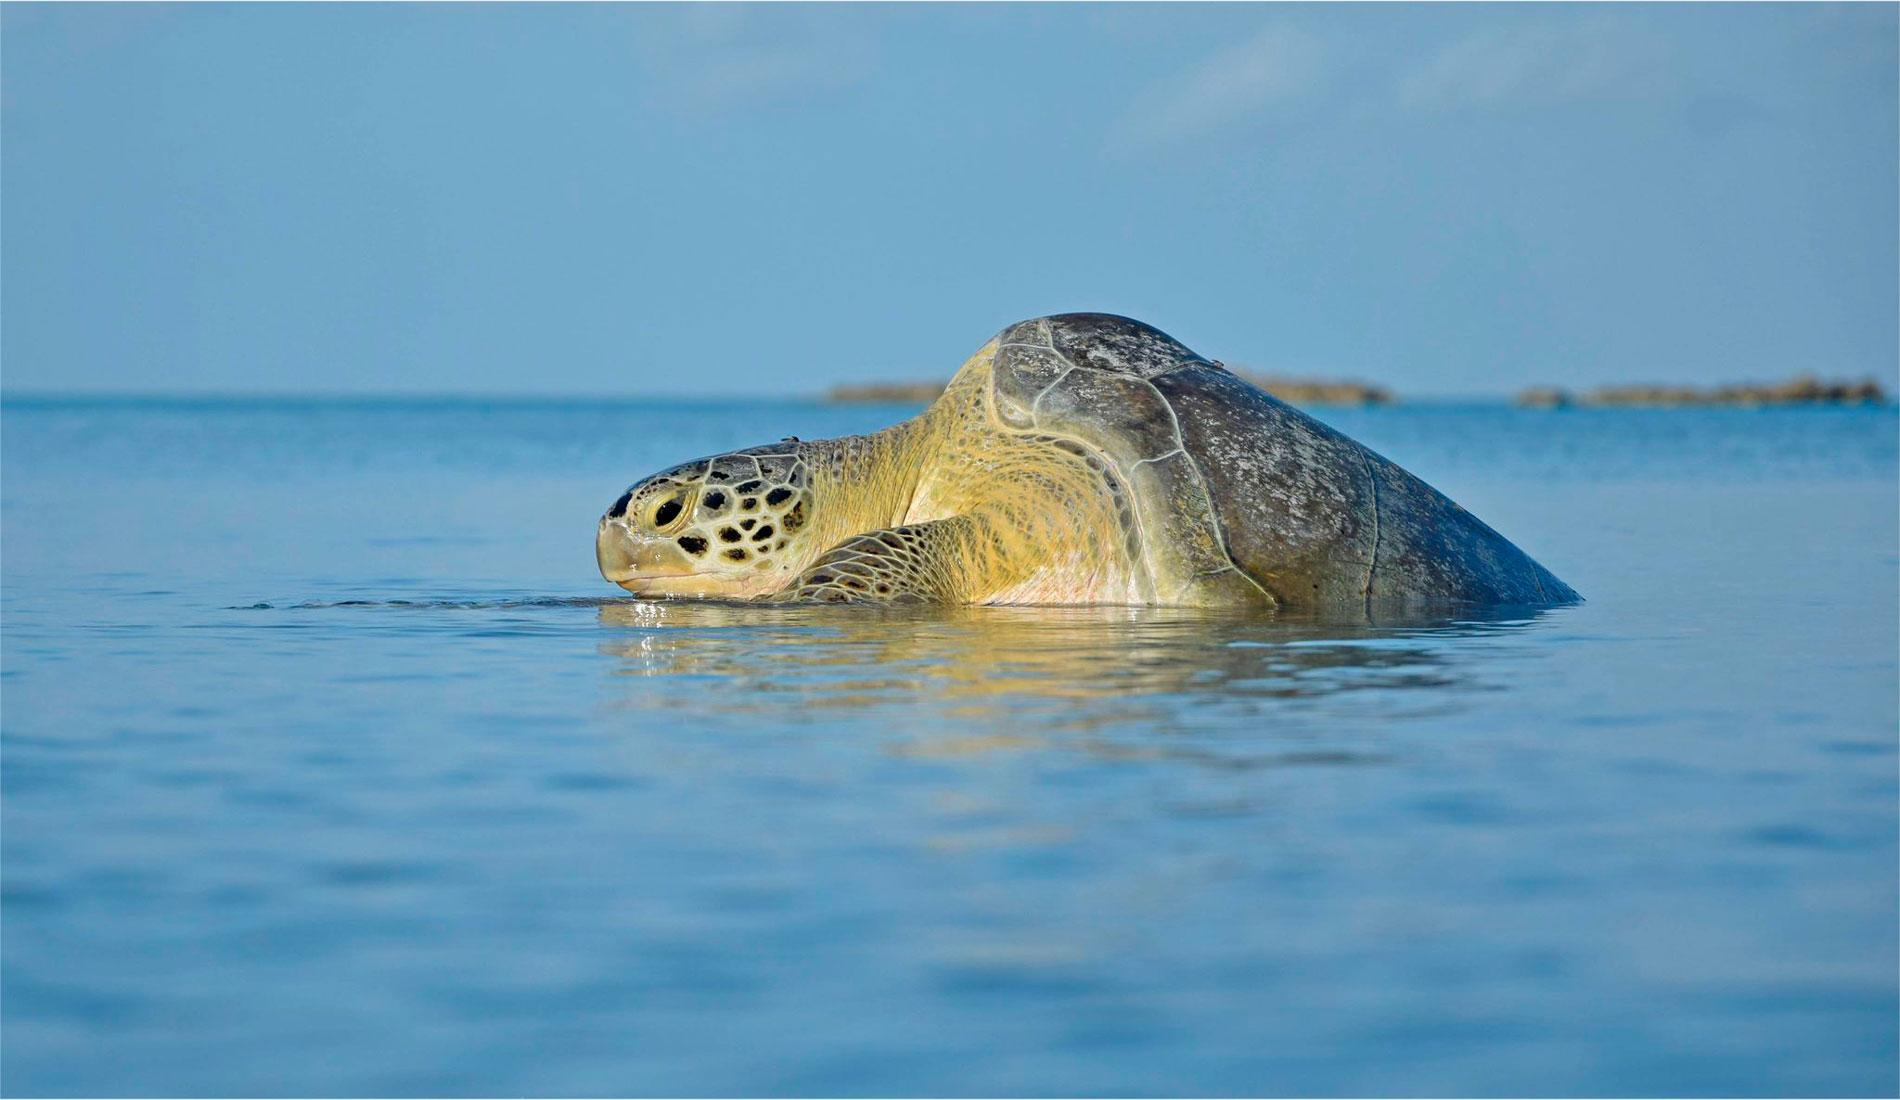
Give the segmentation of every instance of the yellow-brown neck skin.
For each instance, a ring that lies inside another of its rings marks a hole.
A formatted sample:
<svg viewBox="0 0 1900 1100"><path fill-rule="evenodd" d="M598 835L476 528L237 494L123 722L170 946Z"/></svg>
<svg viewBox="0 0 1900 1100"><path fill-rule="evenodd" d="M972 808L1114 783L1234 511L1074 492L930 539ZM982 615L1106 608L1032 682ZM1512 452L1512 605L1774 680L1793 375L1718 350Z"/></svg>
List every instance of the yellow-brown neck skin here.
<svg viewBox="0 0 1900 1100"><path fill-rule="evenodd" d="M934 450L934 407L916 418L872 434L806 442L801 450L809 475L814 508L808 545L814 557L850 536L902 524L922 473Z"/></svg>
<svg viewBox="0 0 1900 1100"><path fill-rule="evenodd" d="M1118 501L1115 475L1077 443L1007 428L991 408L990 368L995 346L987 345L962 367L940 399L917 418L877 434L809 444L815 504L815 544L823 548L868 531L959 516L979 518L984 533L957 557L952 589L961 601L975 603L1144 603L1151 599L1144 566L1131 551L1129 510Z"/></svg>
<svg viewBox="0 0 1900 1100"><path fill-rule="evenodd" d="M1078 441L1008 428L997 416L992 403L991 362L995 347L987 346L968 362L932 411L940 420L941 447L920 483L909 518L912 523L963 513L990 519L991 544L973 553L971 602L1005 604L1148 603L1146 571L1131 540L1132 514L1117 501L1126 495L1108 463Z"/></svg>

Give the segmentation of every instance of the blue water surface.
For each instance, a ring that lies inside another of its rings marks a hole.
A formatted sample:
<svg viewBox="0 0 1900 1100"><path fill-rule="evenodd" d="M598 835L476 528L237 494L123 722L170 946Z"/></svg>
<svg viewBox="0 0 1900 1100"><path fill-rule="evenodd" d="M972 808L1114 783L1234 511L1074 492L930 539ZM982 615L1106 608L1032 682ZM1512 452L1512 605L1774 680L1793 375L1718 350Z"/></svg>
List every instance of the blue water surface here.
<svg viewBox="0 0 1900 1100"><path fill-rule="evenodd" d="M874 429L910 410L789 403L398 401L17 401L3 409L1 1086L8 1095L566 1094L1895 1094L1897 1080L1896 417L1892 409L1530 412L1492 405L1418 405L1320 414L1445 490L1588 596L1582 607L1454 622L1350 624L1158 610L981 609L896 612L639 603L600 582L591 560L595 519L629 481L664 464L733 446Z"/></svg>

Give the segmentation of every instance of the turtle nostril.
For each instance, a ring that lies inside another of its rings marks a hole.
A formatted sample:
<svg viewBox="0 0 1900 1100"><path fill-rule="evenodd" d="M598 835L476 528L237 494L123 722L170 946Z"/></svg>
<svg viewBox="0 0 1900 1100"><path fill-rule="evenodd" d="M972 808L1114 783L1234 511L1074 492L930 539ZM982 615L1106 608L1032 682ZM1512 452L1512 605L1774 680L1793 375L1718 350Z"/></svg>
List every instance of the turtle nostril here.
<svg viewBox="0 0 1900 1100"><path fill-rule="evenodd" d="M610 527L604 522L596 542L597 560L602 575L616 582L630 574L633 567L631 556L625 540L625 530L617 525Z"/></svg>

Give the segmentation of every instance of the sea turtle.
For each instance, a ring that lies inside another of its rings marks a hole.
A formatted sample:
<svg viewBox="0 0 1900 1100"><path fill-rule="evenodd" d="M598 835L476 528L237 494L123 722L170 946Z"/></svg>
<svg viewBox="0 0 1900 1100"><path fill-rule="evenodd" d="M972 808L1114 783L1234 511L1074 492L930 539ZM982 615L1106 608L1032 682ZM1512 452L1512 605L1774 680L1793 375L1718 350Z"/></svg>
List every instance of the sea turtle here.
<svg viewBox="0 0 1900 1100"><path fill-rule="evenodd" d="M597 556L604 577L639 595L867 602L1260 606L1327 612L1445 604L1544 605L1576 601L1577 594L1499 534L1408 472L1140 321L1106 314L1076 312L1012 324L975 353L931 406L913 419L873 434L804 442L793 439L685 463L644 479L619 497L598 524Z"/></svg>

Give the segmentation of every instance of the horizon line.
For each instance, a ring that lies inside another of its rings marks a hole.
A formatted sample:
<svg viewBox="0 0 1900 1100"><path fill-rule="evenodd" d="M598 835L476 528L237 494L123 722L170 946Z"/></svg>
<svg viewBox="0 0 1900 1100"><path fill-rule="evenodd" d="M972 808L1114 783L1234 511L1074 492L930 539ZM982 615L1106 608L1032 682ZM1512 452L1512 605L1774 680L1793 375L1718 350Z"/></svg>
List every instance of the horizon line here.
<svg viewBox="0 0 1900 1100"><path fill-rule="evenodd" d="M822 405L926 405L930 402L909 401L833 400L824 391L759 394L648 392L582 392L399 390L326 391L322 390L88 390L22 389L0 386L0 404L16 401L43 402L115 401L120 402L177 401L207 401L229 403L284 401L331 402L359 401L392 403L410 401L470 402L487 401L552 403L654 401L688 403L800 403ZM1428 393L1393 395L1391 403L1512 402L1515 393L1494 391L1441 391Z"/></svg>

